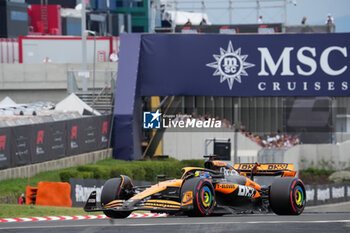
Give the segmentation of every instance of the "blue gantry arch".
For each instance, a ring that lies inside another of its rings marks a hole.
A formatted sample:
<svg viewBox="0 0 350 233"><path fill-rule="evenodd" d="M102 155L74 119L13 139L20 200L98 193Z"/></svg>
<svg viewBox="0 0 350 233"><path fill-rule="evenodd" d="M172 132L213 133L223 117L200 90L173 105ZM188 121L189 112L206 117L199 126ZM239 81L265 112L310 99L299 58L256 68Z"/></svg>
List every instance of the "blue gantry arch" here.
<svg viewBox="0 0 350 233"><path fill-rule="evenodd" d="M121 37L120 55L115 96L113 136L114 158L129 160L138 159L141 155L140 140L142 116L141 107L141 96L177 96L181 95L202 96L350 96L350 33L333 34L290 34L246 35L194 34L124 34Z"/></svg>

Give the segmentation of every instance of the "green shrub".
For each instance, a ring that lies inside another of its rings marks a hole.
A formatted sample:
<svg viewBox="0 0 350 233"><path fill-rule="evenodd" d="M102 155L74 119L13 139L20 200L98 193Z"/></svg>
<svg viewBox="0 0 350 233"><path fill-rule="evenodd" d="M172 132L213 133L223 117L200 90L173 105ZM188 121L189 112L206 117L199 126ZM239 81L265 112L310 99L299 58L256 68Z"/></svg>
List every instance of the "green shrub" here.
<svg viewBox="0 0 350 233"><path fill-rule="evenodd" d="M75 178L86 179L94 179L94 173L92 172L78 172L77 177Z"/></svg>
<svg viewBox="0 0 350 233"><path fill-rule="evenodd" d="M132 171L126 166L120 166L112 168L111 167L110 174L110 178L117 178L121 175L125 175L130 177L131 179L132 175Z"/></svg>
<svg viewBox="0 0 350 233"><path fill-rule="evenodd" d="M156 181L156 176L160 174L165 174L165 162L157 161L144 161L140 163L145 169L145 180L148 181Z"/></svg>
<svg viewBox="0 0 350 233"><path fill-rule="evenodd" d="M129 176L132 180L149 181L155 181L158 174L163 174L170 178L180 178L182 174L180 170L184 167L202 167L204 162L203 160L187 160L179 161L175 159L169 158L169 159L125 162L127 161L115 162L119 160L113 160L109 159L108 161L111 165L107 167L108 163L106 161L96 164L81 165L77 167L75 171L65 171L60 173L61 181L69 182L69 178L79 178L86 179L90 178L99 179L108 179L125 175Z"/></svg>
<svg viewBox="0 0 350 233"><path fill-rule="evenodd" d="M143 166L135 164L131 164L127 167L131 170L132 174L132 177L130 177L134 180L144 181L145 180L145 176L146 172Z"/></svg>
<svg viewBox="0 0 350 233"><path fill-rule="evenodd" d="M204 160L200 159L201 160L197 160L193 159L194 160L183 160L180 162L183 166L184 167L203 167L204 165Z"/></svg>
<svg viewBox="0 0 350 233"><path fill-rule="evenodd" d="M82 166L78 166L77 169L80 172L89 172L93 173L93 178L98 179L109 179L110 177L110 168L106 167L107 166L89 165L80 165Z"/></svg>
<svg viewBox="0 0 350 233"><path fill-rule="evenodd" d="M72 178L77 178L78 174L78 171L62 171L64 172L60 172L59 177L60 175L60 180L63 182L69 182L69 179Z"/></svg>
<svg viewBox="0 0 350 233"><path fill-rule="evenodd" d="M166 164L165 165L165 175L169 178L180 178L181 176L181 170L182 164L178 163L168 163Z"/></svg>

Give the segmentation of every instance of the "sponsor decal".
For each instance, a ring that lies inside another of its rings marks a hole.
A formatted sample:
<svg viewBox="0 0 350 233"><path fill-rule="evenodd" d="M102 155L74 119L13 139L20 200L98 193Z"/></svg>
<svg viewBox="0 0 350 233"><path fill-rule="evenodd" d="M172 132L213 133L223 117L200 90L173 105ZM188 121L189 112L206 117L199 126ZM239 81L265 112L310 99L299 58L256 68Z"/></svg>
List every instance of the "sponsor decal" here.
<svg viewBox="0 0 350 233"><path fill-rule="evenodd" d="M77 141L76 143L77 137L78 127L76 126L72 126L71 131L71 141L70 145L72 149L75 148L79 147L78 146Z"/></svg>
<svg viewBox="0 0 350 233"><path fill-rule="evenodd" d="M248 186L245 186L239 185L238 194L236 195L241 196L248 197L252 198L255 194L256 190L255 189Z"/></svg>
<svg viewBox="0 0 350 233"><path fill-rule="evenodd" d="M1 137L0 135L0 150L5 150L6 142L6 135L2 135Z"/></svg>
<svg viewBox="0 0 350 233"><path fill-rule="evenodd" d="M56 150L64 148L63 135L63 131L59 130L56 130L53 134L53 144L51 148L54 150Z"/></svg>
<svg viewBox="0 0 350 233"><path fill-rule="evenodd" d="M239 164L238 169L239 170L249 170L254 169L252 168L256 165L254 164Z"/></svg>
<svg viewBox="0 0 350 233"><path fill-rule="evenodd" d="M198 30L193 28L193 29L190 27L184 27L183 29L182 27L181 33L188 34L197 34L199 30L198 28Z"/></svg>
<svg viewBox="0 0 350 233"><path fill-rule="evenodd" d="M31 146L28 143L28 138L24 136L20 136L16 139L17 145L16 155L19 159L20 160L24 160L25 158L29 153L28 147Z"/></svg>
<svg viewBox="0 0 350 233"><path fill-rule="evenodd" d="M306 199L307 201L311 201L315 200L315 189L308 189L310 190L306 190Z"/></svg>
<svg viewBox="0 0 350 233"><path fill-rule="evenodd" d="M38 145L39 144L43 144L44 132L44 130L39 130L37 133L37 139L36 144Z"/></svg>
<svg viewBox="0 0 350 233"><path fill-rule="evenodd" d="M102 127L102 134L107 134L108 132L108 121L104 121Z"/></svg>
<svg viewBox="0 0 350 233"><path fill-rule="evenodd" d="M187 205L192 203L193 201L193 192L191 191L187 191L184 195L182 201L182 205Z"/></svg>
<svg viewBox="0 0 350 233"><path fill-rule="evenodd" d="M223 189L235 189L236 187L236 185L232 184L217 184L217 187Z"/></svg>
<svg viewBox="0 0 350 233"><path fill-rule="evenodd" d="M329 200L330 198L330 189L328 188L324 189L318 189L317 192L317 200L322 201Z"/></svg>
<svg viewBox="0 0 350 233"><path fill-rule="evenodd" d="M71 131L71 139L77 139L77 130L78 130L77 126L72 126Z"/></svg>
<svg viewBox="0 0 350 233"><path fill-rule="evenodd" d="M268 166L268 170L283 170L287 168L288 164L269 164Z"/></svg>
<svg viewBox="0 0 350 233"><path fill-rule="evenodd" d="M329 57L336 55L337 56L342 56L347 59L347 47L331 46L322 51L318 50L314 47L305 47L307 46L299 48L296 52L294 47L285 47L278 58L276 63L273 59L268 48L266 47L259 47L257 48L261 56L261 69L257 76L264 77L271 77L275 76L290 77L298 75L301 76L313 76L317 70L322 70L323 74L327 76L338 76L343 74L348 69L347 65L345 65L335 68L329 64ZM320 91L324 89L328 91L334 91L337 89L344 91L348 90L348 82L344 81L337 84L333 81L330 81L326 83L321 83L320 81L312 82L287 82L287 85L283 86L278 81L270 83L263 81L258 83L258 90L262 92L269 91L277 92L290 91L295 91L300 90L304 92L311 90ZM297 65L294 73L291 68L291 54L296 54L296 60L302 65ZM319 61L315 60L316 54L320 54ZM278 71L282 71L279 74Z"/></svg>
<svg viewBox="0 0 350 233"><path fill-rule="evenodd" d="M97 186L89 187L84 187L83 185L77 184L75 186L75 202L86 202L86 201L91 193L91 192L96 191L96 200L100 200L101 193L103 188L103 186L101 187L95 187Z"/></svg>
<svg viewBox="0 0 350 233"><path fill-rule="evenodd" d="M86 128L85 129L85 144L89 144L94 143L96 142L95 133L95 127L91 125L90 125Z"/></svg>
<svg viewBox="0 0 350 233"><path fill-rule="evenodd" d="M101 138L101 142L105 143L108 142L108 134L107 136L108 132L108 121L104 121L102 125L102 130L101 134L102 134Z"/></svg>
<svg viewBox="0 0 350 233"><path fill-rule="evenodd" d="M44 148L40 145L43 145L44 137L44 130L39 130L37 133L36 148L36 154L38 155L43 154L45 153Z"/></svg>
<svg viewBox="0 0 350 233"><path fill-rule="evenodd" d="M0 161L6 161L7 159L7 158L4 153L1 152L5 151L6 145L6 135L1 135L0 138Z"/></svg>
<svg viewBox="0 0 350 233"><path fill-rule="evenodd" d="M221 28L220 26L219 33L222 34L237 34L237 33L238 27L236 31L236 28L230 28L227 26L222 26Z"/></svg>
<svg viewBox="0 0 350 233"><path fill-rule="evenodd" d="M259 25L258 32L259 33L268 34L272 34L276 32L277 30L278 32L277 28L275 31L275 28L271 27L268 27L268 25L261 25L260 27Z"/></svg>
<svg viewBox="0 0 350 233"><path fill-rule="evenodd" d="M147 206L160 207L165 208L179 208L179 206L174 204L161 202L151 202L149 201L145 203L145 206Z"/></svg>
<svg viewBox="0 0 350 233"><path fill-rule="evenodd" d="M230 40L227 50L220 48L220 55L213 55L216 61L211 63L206 64L206 66L216 69L212 76L220 76L220 83L227 81L229 89L232 90L233 85L234 81L241 83L242 81L241 76L249 76L245 70L256 65L246 62L248 55L241 55L241 47L234 51L232 43Z"/></svg>
<svg viewBox="0 0 350 233"><path fill-rule="evenodd" d="M332 197L335 198L344 198L345 196L345 188L343 187L332 187Z"/></svg>

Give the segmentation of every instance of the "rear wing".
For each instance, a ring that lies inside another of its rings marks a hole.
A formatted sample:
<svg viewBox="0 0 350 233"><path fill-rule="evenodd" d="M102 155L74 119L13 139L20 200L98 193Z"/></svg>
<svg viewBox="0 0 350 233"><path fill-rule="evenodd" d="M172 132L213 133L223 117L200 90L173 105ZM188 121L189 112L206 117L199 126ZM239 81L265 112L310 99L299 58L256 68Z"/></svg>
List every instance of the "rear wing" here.
<svg viewBox="0 0 350 233"><path fill-rule="evenodd" d="M238 172L245 175L262 176L280 176L278 175L285 177L293 177L296 175L296 171L293 171L294 167L294 164L282 163L266 163L262 164L256 163L243 163L239 164L234 164L234 169Z"/></svg>

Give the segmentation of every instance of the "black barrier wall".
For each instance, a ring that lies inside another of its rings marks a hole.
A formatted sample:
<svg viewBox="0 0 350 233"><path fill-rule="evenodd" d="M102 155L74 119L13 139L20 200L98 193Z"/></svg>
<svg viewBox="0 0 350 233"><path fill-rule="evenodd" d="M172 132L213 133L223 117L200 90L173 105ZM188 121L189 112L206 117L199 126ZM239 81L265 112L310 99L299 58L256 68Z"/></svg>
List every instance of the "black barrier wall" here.
<svg viewBox="0 0 350 233"><path fill-rule="evenodd" d="M334 203L342 202L346 201L350 201L350 183L339 183L337 184L315 185L306 185L306 195L307 205L318 205Z"/></svg>
<svg viewBox="0 0 350 233"><path fill-rule="evenodd" d="M111 114L102 116L97 116L61 121L30 125L24 125L12 127L8 127L0 128L0 169L3 169L48 161L70 156L103 149L108 148L110 139Z"/></svg>

